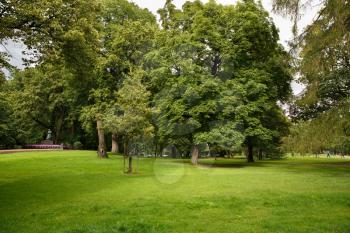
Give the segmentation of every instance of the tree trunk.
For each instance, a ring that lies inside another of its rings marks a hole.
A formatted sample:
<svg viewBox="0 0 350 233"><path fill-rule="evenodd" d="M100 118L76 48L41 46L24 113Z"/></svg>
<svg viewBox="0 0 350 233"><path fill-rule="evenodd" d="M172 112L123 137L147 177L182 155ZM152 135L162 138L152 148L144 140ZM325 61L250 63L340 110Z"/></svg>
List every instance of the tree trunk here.
<svg viewBox="0 0 350 233"><path fill-rule="evenodd" d="M54 144L59 144L61 142L61 138L62 128L64 120L64 112L61 112L60 116L56 117L55 124L55 133Z"/></svg>
<svg viewBox="0 0 350 233"><path fill-rule="evenodd" d="M191 161L192 165L196 165L198 164L199 150L197 145L196 144L193 148L191 155Z"/></svg>
<svg viewBox="0 0 350 233"><path fill-rule="evenodd" d="M126 172L128 173L132 173L132 156L129 155L128 141L125 137L124 142L124 155L125 157L123 158L128 157L128 168Z"/></svg>
<svg viewBox="0 0 350 233"><path fill-rule="evenodd" d="M248 144L248 150L247 161L250 162L254 162L253 151L253 146L250 144Z"/></svg>
<svg viewBox="0 0 350 233"><path fill-rule="evenodd" d="M128 169L127 173L132 173L133 172L132 165L132 156L129 155L128 160Z"/></svg>
<svg viewBox="0 0 350 233"><path fill-rule="evenodd" d="M220 64L221 64L221 60L220 55L217 54L217 56L216 54L213 60L213 64L211 70L211 74L214 76L216 76L219 70Z"/></svg>
<svg viewBox="0 0 350 233"><path fill-rule="evenodd" d="M263 153L262 149L259 149L258 159L261 160L263 159Z"/></svg>
<svg viewBox="0 0 350 233"><path fill-rule="evenodd" d="M119 153L119 149L117 140L117 136L114 132L112 135L112 147L111 152L114 153Z"/></svg>
<svg viewBox="0 0 350 233"><path fill-rule="evenodd" d="M177 152L176 154L177 151L175 146L172 146L171 149L171 156L172 158L176 158L176 156Z"/></svg>
<svg viewBox="0 0 350 233"><path fill-rule="evenodd" d="M154 156L157 157L158 148L158 144L156 142L155 145Z"/></svg>
<svg viewBox="0 0 350 233"><path fill-rule="evenodd" d="M99 142L98 149L98 154L99 158L107 158L108 156L107 157L106 147L104 131L103 127L102 122L101 120L97 120L97 124L98 138L98 144Z"/></svg>
<svg viewBox="0 0 350 233"><path fill-rule="evenodd" d="M124 149L124 156L128 156L128 141L127 143L126 139L124 139L124 147L123 145Z"/></svg>

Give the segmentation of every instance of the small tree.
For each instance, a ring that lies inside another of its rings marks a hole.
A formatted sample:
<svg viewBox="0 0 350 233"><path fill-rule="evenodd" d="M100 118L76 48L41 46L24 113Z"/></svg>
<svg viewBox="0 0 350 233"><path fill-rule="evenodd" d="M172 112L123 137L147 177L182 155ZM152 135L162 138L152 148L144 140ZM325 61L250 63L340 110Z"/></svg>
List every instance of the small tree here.
<svg viewBox="0 0 350 233"><path fill-rule="evenodd" d="M147 135L152 134L153 128L149 121L153 110L149 106L149 100L150 94L142 83L143 71L137 70L132 72L127 76L118 92L116 93L117 97L115 108L105 117L105 121L109 128L113 128L113 131L123 136L124 146L124 156L128 158L128 168L127 173L132 173L132 157L133 153L129 150L129 146L132 141Z"/></svg>

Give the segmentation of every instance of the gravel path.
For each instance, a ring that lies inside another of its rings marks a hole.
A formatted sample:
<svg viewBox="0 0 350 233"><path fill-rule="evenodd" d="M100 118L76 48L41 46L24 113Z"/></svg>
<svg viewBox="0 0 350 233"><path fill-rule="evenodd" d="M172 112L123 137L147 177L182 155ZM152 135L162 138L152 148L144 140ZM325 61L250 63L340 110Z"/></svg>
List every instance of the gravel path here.
<svg viewBox="0 0 350 233"><path fill-rule="evenodd" d="M58 151L62 149L12 149L10 150L0 150L0 154L7 154L11 153L24 152L34 152L39 151L37 152L44 151Z"/></svg>

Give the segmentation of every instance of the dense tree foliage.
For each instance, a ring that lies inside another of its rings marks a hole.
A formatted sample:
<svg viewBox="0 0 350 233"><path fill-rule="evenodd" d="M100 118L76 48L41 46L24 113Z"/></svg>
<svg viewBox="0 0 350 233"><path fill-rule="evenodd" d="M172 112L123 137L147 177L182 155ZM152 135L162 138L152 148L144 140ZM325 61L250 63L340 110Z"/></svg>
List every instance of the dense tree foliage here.
<svg viewBox="0 0 350 233"><path fill-rule="evenodd" d="M133 70L125 79L122 86L116 94L117 100L114 107L110 109L108 113L104 117L104 121L111 131L123 136L124 147L124 155L128 157L129 164L127 173L132 173L133 170L132 165L132 155L136 155L141 152L134 147L132 149L129 144L144 140L144 138L152 136L153 130L150 119L152 116L153 111L149 104L150 93L142 83L144 72L140 70Z"/></svg>
<svg viewBox="0 0 350 233"><path fill-rule="evenodd" d="M160 10L163 28L157 42L157 48L148 55L147 63L151 68L151 87L155 95L155 103L159 108L160 112L159 121L159 132L162 138L176 145L181 144L192 145L192 162L196 165L198 154L198 143L207 143L220 149L231 150L239 149L243 144L248 147L249 161L253 161L253 148L269 144L273 141L277 142L283 132L281 125L286 125L287 120L283 117L283 113L277 105L277 101L282 101L287 99L290 93L290 83L291 77L288 70L288 57L277 42L278 38L277 30L262 7L251 1L239 3L235 6L225 6L218 4L214 1L204 4L199 1L185 3L182 10L176 10L170 1L167 1L164 8ZM275 119L274 124L270 124L270 119Z"/></svg>
<svg viewBox="0 0 350 233"><path fill-rule="evenodd" d="M291 138L285 140L288 142L294 141L309 135L313 139L307 140L301 140L302 151L312 152L319 151L326 148L330 149L333 148L346 147L346 143L349 139L348 135L344 134L347 130L347 126L349 123L349 117L345 117L349 108L350 94L350 7L349 1L339 0L328 0L319 2L310 0L304 2L295 0L287 1L275 0L274 2L276 11L291 16L297 29L298 21L303 13L308 10L311 5L318 3L320 7L319 11L314 21L302 32L295 30L295 39L292 44L292 50L298 51L296 61L296 69L300 75L300 81L306 85L304 92L293 100L290 113L294 120L300 122L300 126L296 125L292 141ZM297 145L295 150L299 150ZM292 145L286 145L288 148Z"/></svg>
<svg viewBox="0 0 350 233"><path fill-rule="evenodd" d="M288 121L280 107L291 95L289 57L278 42L278 32L269 16L260 3L252 1L243 1L233 5L224 6L212 0L205 4L198 0L186 2L181 9L176 9L171 0L167 0L163 8L159 10L161 25L157 25L155 15L125 0L111 1L51 1L37 0L31 4L26 1L6 1L2 6L1 25L5 28L0 40L15 39L21 40L37 55L33 57L34 66L13 73L10 79L4 82L0 98L5 109L0 117L1 136L6 138L13 144L23 144L42 141L48 128L52 129L55 143L73 144L81 141L87 149L91 143L97 146L100 158L106 157L110 141L105 139L105 134L111 136L114 153L120 147L129 158L129 172L132 171L132 154L142 153L136 148L140 143L159 154L168 145L173 145L181 155L191 155L193 164L197 164L202 144L215 153L223 154L247 150L248 161L253 161L254 153L271 155L278 152L282 137L288 130ZM2 58L2 66L9 65Z"/></svg>
<svg viewBox="0 0 350 233"><path fill-rule="evenodd" d="M320 154L324 153L341 154L350 154L350 124L349 103L348 103L332 109L312 120L300 122L292 126L290 135L284 138L284 150L288 152L305 154L306 153Z"/></svg>

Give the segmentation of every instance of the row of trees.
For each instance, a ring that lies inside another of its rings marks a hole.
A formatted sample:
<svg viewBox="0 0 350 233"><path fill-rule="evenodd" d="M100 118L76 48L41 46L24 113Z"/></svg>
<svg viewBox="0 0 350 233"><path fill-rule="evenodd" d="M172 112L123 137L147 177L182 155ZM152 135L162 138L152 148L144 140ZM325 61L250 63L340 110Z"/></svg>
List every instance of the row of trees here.
<svg viewBox="0 0 350 233"><path fill-rule="evenodd" d="M176 9L171 0L167 0L164 7L159 10L161 28L157 23L154 15L125 0L110 1L78 0L53 1L37 0L33 3L6 1L1 7L1 27L6 29L1 35L0 40L19 39L33 52L32 60L36 65L21 71L14 70L10 79L2 79L0 100L4 109L0 114L1 143L7 146L39 141L50 127L56 143L82 141L86 148L98 141L98 153L100 157L107 157L105 135L110 135L113 151L123 150L130 159L129 171L131 171L132 154L143 152L159 154L166 145L174 145L181 154L191 155L193 165L198 163L199 145L204 143L217 152L247 150L247 160L252 163L254 152L270 154L278 152L282 136L286 135L289 123L280 106L282 102L287 101L291 93L290 58L279 43L278 32L268 14L259 3L247 0L233 5L223 6L212 0L205 4L200 1L186 2L181 9ZM11 69L6 59L2 59L2 66Z"/></svg>
<svg viewBox="0 0 350 233"><path fill-rule="evenodd" d="M291 16L294 21L296 29L301 15L307 11L309 7L316 4L320 4L320 9L313 23L300 33L294 29L295 39L291 44L293 50L297 56L295 58L296 63L295 66L300 75L300 81L306 85L306 88L301 95L292 100L290 112L294 123L289 136L284 139L286 151L304 153L321 153L324 151L331 151L344 154L350 153L350 44L350 1L340 0L315 1L313 0L304 1L294 0L289 1L275 0L275 10L281 13L285 13Z"/></svg>

